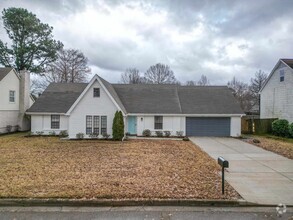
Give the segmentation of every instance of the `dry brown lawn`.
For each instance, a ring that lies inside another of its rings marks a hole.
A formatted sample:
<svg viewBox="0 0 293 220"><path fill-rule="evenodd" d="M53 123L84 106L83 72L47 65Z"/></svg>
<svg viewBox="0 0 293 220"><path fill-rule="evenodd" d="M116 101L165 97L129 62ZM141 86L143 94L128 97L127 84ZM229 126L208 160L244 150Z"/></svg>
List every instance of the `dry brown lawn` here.
<svg viewBox="0 0 293 220"><path fill-rule="evenodd" d="M80 141L73 141L61 140L56 137L23 137L23 134L0 136L0 197L7 198L25 197L30 198L78 198L95 199L99 198L114 199L194 198L199 199L240 199L238 193L226 183L226 196L221 196L221 179L219 175L220 168L214 160L190 142L165 140L136 140L121 142L84 140Z"/></svg>
<svg viewBox="0 0 293 220"><path fill-rule="evenodd" d="M281 155L286 157L290 159L293 159L293 140L284 138L281 138L269 136L253 136L246 140L248 142L264 149ZM259 140L261 142L259 143L254 143L253 140L254 138Z"/></svg>

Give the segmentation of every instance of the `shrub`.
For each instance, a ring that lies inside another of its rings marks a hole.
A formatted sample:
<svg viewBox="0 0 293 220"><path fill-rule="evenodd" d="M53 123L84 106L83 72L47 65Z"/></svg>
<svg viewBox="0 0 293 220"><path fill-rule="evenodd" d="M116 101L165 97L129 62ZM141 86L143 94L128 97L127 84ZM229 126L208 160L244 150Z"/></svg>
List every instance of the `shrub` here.
<svg viewBox="0 0 293 220"><path fill-rule="evenodd" d="M77 133L76 136L77 139L83 139L84 137L84 133Z"/></svg>
<svg viewBox="0 0 293 220"><path fill-rule="evenodd" d="M62 130L61 132L60 130L59 136L62 137L68 137L68 133L67 130Z"/></svg>
<svg viewBox="0 0 293 220"><path fill-rule="evenodd" d="M103 138L107 139L111 136L109 134L105 133L102 134Z"/></svg>
<svg viewBox="0 0 293 220"><path fill-rule="evenodd" d="M164 131L164 133L166 137L170 137L171 133L170 131Z"/></svg>
<svg viewBox="0 0 293 220"><path fill-rule="evenodd" d="M21 129L22 128L18 125L15 126L15 131L20 131Z"/></svg>
<svg viewBox="0 0 293 220"><path fill-rule="evenodd" d="M163 137L163 132L161 131L156 131L155 134L156 132L156 136L161 137Z"/></svg>
<svg viewBox="0 0 293 220"><path fill-rule="evenodd" d="M183 131L176 131L176 135L179 137L183 137Z"/></svg>
<svg viewBox="0 0 293 220"><path fill-rule="evenodd" d="M42 131L36 131L36 134L40 136L44 134L44 132Z"/></svg>
<svg viewBox="0 0 293 220"><path fill-rule="evenodd" d="M12 126L11 125L7 125L6 128L6 130L9 134L12 130Z"/></svg>
<svg viewBox="0 0 293 220"><path fill-rule="evenodd" d="M55 131L51 131L50 130L49 135L54 136L56 135L56 132Z"/></svg>
<svg viewBox="0 0 293 220"><path fill-rule="evenodd" d="M272 128L273 134L278 135L276 136L281 136L283 137L288 136L289 132L289 124L287 120L283 119L279 119L272 122Z"/></svg>
<svg viewBox="0 0 293 220"><path fill-rule="evenodd" d="M98 134L96 133L92 133L88 135L90 136L88 137L93 138L98 138Z"/></svg>
<svg viewBox="0 0 293 220"><path fill-rule="evenodd" d="M33 136L34 134L34 132L29 131L27 134L27 136Z"/></svg>
<svg viewBox="0 0 293 220"><path fill-rule="evenodd" d="M260 140L256 139L253 139L253 143L260 143Z"/></svg>
<svg viewBox="0 0 293 220"><path fill-rule="evenodd" d="M185 137L181 140L185 141L189 141L189 138L187 137Z"/></svg>
<svg viewBox="0 0 293 220"><path fill-rule="evenodd" d="M292 138L293 138L293 122L288 126L289 128L289 133Z"/></svg>
<svg viewBox="0 0 293 220"><path fill-rule="evenodd" d="M116 111L113 121L112 129L113 135L113 139L116 140L122 140L122 139L124 136L124 125L123 116L121 111Z"/></svg>
<svg viewBox="0 0 293 220"><path fill-rule="evenodd" d="M142 136L149 137L151 136L151 131L149 129L145 129L145 131L144 129L142 134L144 135Z"/></svg>

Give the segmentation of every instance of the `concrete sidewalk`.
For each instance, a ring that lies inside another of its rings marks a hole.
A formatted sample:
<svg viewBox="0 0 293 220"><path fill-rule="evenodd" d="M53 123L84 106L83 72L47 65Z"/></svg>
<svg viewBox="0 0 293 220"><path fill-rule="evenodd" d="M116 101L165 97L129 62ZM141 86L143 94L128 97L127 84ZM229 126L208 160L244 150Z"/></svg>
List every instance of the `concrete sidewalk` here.
<svg viewBox="0 0 293 220"><path fill-rule="evenodd" d="M226 179L240 194L246 201L261 204L275 205L281 203L288 205L293 205L293 161L284 157L255 146L233 138L201 137L191 137L190 140L206 152L213 158L217 160L218 156L222 156L229 161L229 166L225 175Z"/></svg>

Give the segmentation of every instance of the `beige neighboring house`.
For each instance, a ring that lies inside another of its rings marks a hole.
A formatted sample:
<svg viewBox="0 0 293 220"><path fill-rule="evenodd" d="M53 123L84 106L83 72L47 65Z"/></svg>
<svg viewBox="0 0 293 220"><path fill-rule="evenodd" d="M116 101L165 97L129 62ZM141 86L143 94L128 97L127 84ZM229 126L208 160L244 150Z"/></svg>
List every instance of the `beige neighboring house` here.
<svg viewBox="0 0 293 220"><path fill-rule="evenodd" d="M30 74L26 71L22 71L18 74L13 68L4 68L0 67L0 133L7 133L7 126L12 126L12 132L18 129L22 131L29 130L30 128L30 122L25 115L25 111L32 105L34 101L30 94Z"/></svg>
<svg viewBox="0 0 293 220"><path fill-rule="evenodd" d="M267 118L274 118L285 119L292 123L293 121L293 59L280 59L275 66L269 76L267 80L262 88L260 92L261 98L260 113L260 117L264 119Z"/></svg>

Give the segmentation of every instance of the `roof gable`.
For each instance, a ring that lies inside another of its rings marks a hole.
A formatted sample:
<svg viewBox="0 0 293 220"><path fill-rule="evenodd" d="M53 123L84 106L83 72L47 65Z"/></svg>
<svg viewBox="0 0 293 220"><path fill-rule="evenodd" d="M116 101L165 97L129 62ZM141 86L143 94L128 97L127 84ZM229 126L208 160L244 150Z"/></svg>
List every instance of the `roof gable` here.
<svg viewBox="0 0 293 220"><path fill-rule="evenodd" d="M120 101L118 105L117 99L114 98L113 95L115 96L116 91L115 93L114 93L111 88L112 86L111 84L106 86L104 84L108 83L109 84L108 82L104 80L97 75L95 75L91 80L86 87L79 96L73 104L68 110L66 113L66 115L70 115L70 114L75 107L80 101L87 92L91 87L95 81L98 81L99 83L103 88L106 92L107 94L116 106L119 109L125 113L126 113L125 109L121 102ZM103 84L102 79L104 82Z"/></svg>
<svg viewBox="0 0 293 220"><path fill-rule="evenodd" d="M17 73L13 68L9 67L0 67L0 81L2 81L13 69L13 71L16 75L18 79L20 79L19 75Z"/></svg>
<svg viewBox="0 0 293 220"><path fill-rule="evenodd" d="M279 60L274 67L269 75L262 88L261 88L259 93L263 92L262 91L265 87L271 78L274 73L279 67L280 65L284 65L290 68L291 69L293 69L293 59L279 59Z"/></svg>

